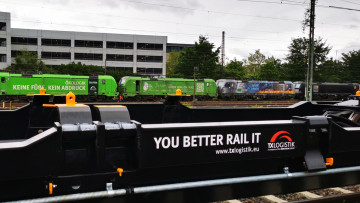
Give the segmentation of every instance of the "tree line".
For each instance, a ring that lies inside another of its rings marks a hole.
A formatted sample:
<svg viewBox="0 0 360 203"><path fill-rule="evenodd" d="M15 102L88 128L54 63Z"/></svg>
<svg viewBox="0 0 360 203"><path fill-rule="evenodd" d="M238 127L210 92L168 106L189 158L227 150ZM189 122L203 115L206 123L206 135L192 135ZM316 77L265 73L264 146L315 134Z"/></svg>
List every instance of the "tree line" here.
<svg viewBox="0 0 360 203"><path fill-rule="evenodd" d="M27 51L25 48L21 53L16 56L14 60L14 64L13 64L4 69L7 71L17 73L32 74L36 73L49 74L58 74L81 75L110 75L114 77L117 82L124 76L135 76L140 74L134 73L131 71L122 71L108 70L110 69L105 70L103 67L94 65L86 65L79 62L77 63L73 62L68 64L62 64L58 66L47 66L42 60L38 59L37 54Z"/></svg>
<svg viewBox="0 0 360 203"><path fill-rule="evenodd" d="M194 73L194 67L197 67L195 73L197 77L211 78L215 79L224 78L230 78L248 80L275 80L304 81L308 64L309 53L308 44L309 42L307 38L297 38L293 39L288 47L288 52L284 61L271 56L265 56L259 49L252 53L245 59L240 61L235 58L222 67L219 59L220 48L215 48L214 44L209 42L206 37L200 35L199 41L195 43L194 47L186 47L184 51L180 52L170 52L167 64L167 77L192 77ZM342 54L341 60L337 60L327 57L332 48L321 38L316 38L314 46L314 60L315 64L314 71L314 81L321 82L359 82L360 76L360 50L347 52Z"/></svg>
<svg viewBox="0 0 360 203"><path fill-rule="evenodd" d="M167 70L166 77L180 77L191 78L195 75L198 78L210 78L214 79L225 78L230 78L246 80L275 80L304 81L308 64L308 39L304 38L297 38L293 39L288 47L288 52L284 61L271 56L265 56L259 49L252 53L245 59L241 60L233 59L223 66L220 64L220 47L216 49L214 44L209 42L207 38L203 36L199 36L199 41L192 47L186 47L184 51L178 52L170 52L168 57L166 66ZM341 60L335 60L327 57L332 48L321 38L316 38L314 46L314 59L315 63L314 72L314 81L319 82L360 82L360 50L342 53ZM125 71L105 70L103 67L78 63L63 64L58 66L50 67L46 66L43 61L39 60L37 54L24 50L20 54L15 57L14 64L4 70L20 73L39 73L81 75L98 75L106 74L114 77L118 81L124 76L139 75L130 71Z"/></svg>

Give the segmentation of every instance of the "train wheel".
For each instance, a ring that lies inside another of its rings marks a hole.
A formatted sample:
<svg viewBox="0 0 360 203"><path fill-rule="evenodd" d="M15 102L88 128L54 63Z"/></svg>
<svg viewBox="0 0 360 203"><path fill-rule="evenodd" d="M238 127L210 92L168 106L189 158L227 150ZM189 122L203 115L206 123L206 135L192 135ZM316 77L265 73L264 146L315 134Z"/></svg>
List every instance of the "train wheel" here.
<svg viewBox="0 0 360 203"><path fill-rule="evenodd" d="M137 94L134 98L135 101L141 101L141 97L138 95Z"/></svg>

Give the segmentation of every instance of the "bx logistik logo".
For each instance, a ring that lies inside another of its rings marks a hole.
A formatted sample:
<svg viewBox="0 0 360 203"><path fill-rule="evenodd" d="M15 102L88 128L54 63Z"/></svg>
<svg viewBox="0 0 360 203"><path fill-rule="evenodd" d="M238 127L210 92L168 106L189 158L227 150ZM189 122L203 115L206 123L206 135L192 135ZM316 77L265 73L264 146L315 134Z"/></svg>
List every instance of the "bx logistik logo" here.
<svg viewBox="0 0 360 203"><path fill-rule="evenodd" d="M291 135L289 132L285 131L278 131L273 135L268 144L268 151L287 150L291 150L295 149L295 142L292 140Z"/></svg>

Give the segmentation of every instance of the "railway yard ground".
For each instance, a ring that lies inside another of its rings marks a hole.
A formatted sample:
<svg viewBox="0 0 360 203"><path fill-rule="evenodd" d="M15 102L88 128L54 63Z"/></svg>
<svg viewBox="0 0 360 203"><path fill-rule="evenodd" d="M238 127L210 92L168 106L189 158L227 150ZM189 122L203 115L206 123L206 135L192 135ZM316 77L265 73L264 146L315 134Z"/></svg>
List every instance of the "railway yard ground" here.
<svg viewBox="0 0 360 203"><path fill-rule="evenodd" d="M274 195L267 195L263 196L246 198L236 199L218 202L216 203L278 203L291 202L295 203L302 202L319 202L336 203L340 202L347 203L351 203L360 202L360 185L353 185L349 186L328 188L308 191L303 191L294 193Z"/></svg>

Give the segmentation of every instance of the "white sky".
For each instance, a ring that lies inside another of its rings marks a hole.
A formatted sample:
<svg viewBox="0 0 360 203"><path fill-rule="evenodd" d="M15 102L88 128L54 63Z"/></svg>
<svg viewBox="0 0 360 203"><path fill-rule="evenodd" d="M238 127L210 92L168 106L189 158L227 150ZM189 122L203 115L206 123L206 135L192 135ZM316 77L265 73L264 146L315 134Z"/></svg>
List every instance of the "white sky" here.
<svg viewBox="0 0 360 203"><path fill-rule="evenodd" d="M107 33L154 35L168 36L168 43L194 43L200 34L205 36L218 48L221 44L221 33L225 30L225 54L228 60L236 57L238 61L246 58L257 49L267 56L272 56L283 60L286 56L292 38L308 36L308 31L302 32L302 22L305 10L309 7L309 0L165 0L0 0L0 11L11 13L11 28L20 28L50 30L77 31ZM315 37L320 36L333 48L329 56L339 60L342 53L360 49L360 11L352 11L340 9L329 8L329 6L345 7L360 10L360 0L319 0L316 9Z"/></svg>

